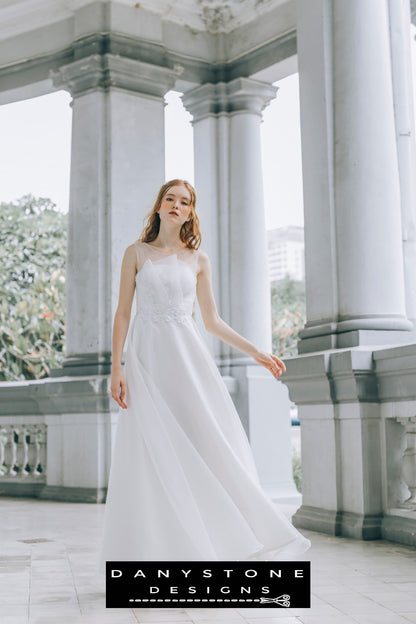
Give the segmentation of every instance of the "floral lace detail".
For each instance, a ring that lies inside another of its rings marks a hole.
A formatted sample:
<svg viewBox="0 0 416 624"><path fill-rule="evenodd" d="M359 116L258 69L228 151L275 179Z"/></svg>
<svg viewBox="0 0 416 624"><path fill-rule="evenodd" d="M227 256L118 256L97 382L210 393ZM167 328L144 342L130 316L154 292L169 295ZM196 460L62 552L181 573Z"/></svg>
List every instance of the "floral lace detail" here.
<svg viewBox="0 0 416 624"><path fill-rule="evenodd" d="M170 306L161 308L154 306L149 310L142 309L137 312L137 316L139 316L141 320L151 322L178 322L183 323L189 320L191 316L184 308L184 306L178 305L172 305Z"/></svg>

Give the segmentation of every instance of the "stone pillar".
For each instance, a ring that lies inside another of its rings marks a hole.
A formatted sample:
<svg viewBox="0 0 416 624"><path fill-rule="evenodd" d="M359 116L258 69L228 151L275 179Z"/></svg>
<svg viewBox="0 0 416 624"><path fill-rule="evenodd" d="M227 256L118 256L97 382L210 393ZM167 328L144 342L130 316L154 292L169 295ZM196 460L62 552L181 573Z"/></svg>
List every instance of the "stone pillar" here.
<svg viewBox="0 0 416 624"><path fill-rule="evenodd" d="M66 356L62 370L53 371L57 375L83 375L104 374L111 370L111 330L118 299L118 289L122 257L125 248L137 238L142 229L144 216L151 208L159 187L164 181L164 94L174 86L174 76L171 70L110 54L90 56L62 67L52 76L55 86L69 90L72 95L73 120L67 270L66 315Z"/></svg>
<svg viewBox="0 0 416 624"><path fill-rule="evenodd" d="M382 451L384 431L382 421L384 397L380 374L386 365L379 357L382 353L388 362L388 379L404 397L406 375L398 365L396 351L413 351L413 345L398 347L393 344L415 341L411 323L406 316L403 261L400 182L407 188L406 174L400 178L394 109L399 112L398 82L393 95L388 3L333 0L297 0L297 34L300 83L304 186L307 307L308 320L299 344L300 356L287 359L284 383L288 386L291 399L298 405L302 436L302 505L293 518L295 526L363 539L377 539L383 536L383 473L387 460ZM400 112L396 121L400 127L404 117Z"/></svg>
<svg viewBox="0 0 416 624"><path fill-rule="evenodd" d="M226 321L230 319L230 307L227 278L223 280L224 268L229 266L228 224L229 216L228 209L229 157L229 119L226 111L215 112L214 107L217 85L207 84L187 92L182 98L183 104L193 116L194 157L195 185L197 193L197 211L199 216L202 235L202 246L210 257L214 295L221 314ZM218 365L229 353L229 347L204 330L201 315L197 314L198 325ZM229 374L228 368L222 368L222 374Z"/></svg>
<svg viewBox="0 0 416 624"><path fill-rule="evenodd" d="M403 250L406 305L407 317L412 321L415 330L416 316L416 281L415 277L416 257L416 183L415 179L416 167L416 152L414 110L412 82L413 82L411 61L410 22L411 21L409 0L389 0L389 12L393 90L397 147L400 182Z"/></svg>
<svg viewBox="0 0 416 624"><path fill-rule="evenodd" d="M311 354L288 360L285 381L289 388L292 400L296 402L301 423L302 445L302 504L292 519L295 526L337 535L342 535L359 539L376 539L381 537L381 526L383 514L381 468L381 422L377 380L375 376L372 350L361 348Z"/></svg>
<svg viewBox="0 0 416 624"><path fill-rule="evenodd" d="M411 341L412 323L406 318L401 231L400 189L394 116L388 25L387 4L380 5L376 0L329 3L323 0L297 0L298 19L297 23L304 183L306 280L307 288L307 324L300 334L299 353L342 347Z"/></svg>
<svg viewBox="0 0 416 624"><path fill-rule="evenodd" d="M62 67L52 75L55 87L69 90L73 97L72 150L67 268L66 316L67 330L66 357L63 368L53 371L55 377L33 382L33 387L21 391L34 394L19 409L46 418L47 470L45 484L39 495L43 498L89 502L105 502L113 442L120 410L109 394L112 326L118 298L121 262L125 248L137 238L143 228L143 217L151 208L159 187L164 181L164 95L174 84L174 76L171 70L111 54L89 56Z"/></svg>
<svg viewBox="0 0 416 624"><path fill-rule="evenodd" d="M267 246L263 196L260 131L263 110L278 90L270 84L246 78L238 78L227 83L205 84L189 91L182 97L184 105L193 116L195 165L195 180L204 247L210 257L213 270L214 291L220 316L236 330L261 349L271 352L270 288L268 279ZM289 403L286 388L252 359L223 343L208 336L208 340L221 372L238 381L233 398L250 440L263 486L276 501L300 501L293 481L291 460Z"/></svg>
<svg viewBox="0 0 416 624"><path fill-rule="evenodd" d="M182 98L184 105L193 116L195 165L195 182L198 189L198 201L205 247L211 259L214 275L218 280L216 291L221 315L237 331L263 349L269 350L271 346L270 294L267 269L267 247L263 195L260 135L261 112L275 95L277 89L270 84L244 78L239 78L228 83L206 84L187 92ZM221 366L229 365L228 359L241 361L241 353L229 347L215 353L221 355Z"/></svg>

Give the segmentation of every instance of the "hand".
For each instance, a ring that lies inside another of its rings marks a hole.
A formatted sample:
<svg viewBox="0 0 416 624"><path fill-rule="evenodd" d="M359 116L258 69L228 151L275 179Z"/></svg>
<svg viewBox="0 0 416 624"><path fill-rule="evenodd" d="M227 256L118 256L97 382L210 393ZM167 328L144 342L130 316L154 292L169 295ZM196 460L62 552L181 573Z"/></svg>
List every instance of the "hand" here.
<svg viewBox="0 0 416 624"><path fill-rule="evenodd" d="M253 356L253 359L262 365L266 368L272 373L274 377L279 378L283 372L286 372L286 368L284 362L277 357L273 354L269 354L261 351L257 353L257 355Z"/></svg>
<svg viewBox="0 0 416 624"><path fill-rule="evenodd" d="M112 397L123 409L127 409L127 406L124 400L126 392L126 383L123 371L121 367L112 370L111 379L111 393Z"/></svg>

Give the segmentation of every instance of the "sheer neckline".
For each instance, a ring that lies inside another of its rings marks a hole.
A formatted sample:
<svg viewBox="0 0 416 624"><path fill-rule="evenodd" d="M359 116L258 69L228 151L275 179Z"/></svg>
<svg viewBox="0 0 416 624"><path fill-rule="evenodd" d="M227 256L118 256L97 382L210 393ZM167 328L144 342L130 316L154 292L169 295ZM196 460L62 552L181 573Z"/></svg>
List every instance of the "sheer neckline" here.
<svg viewBox="0 0 416 624"><path fill-rule="evenodd" d="M186 247L179 248L174 252L173 252L166 250L160 248L150 244L144 241L140 241L142 242L153 249L160 251L162 253L170 255L174 255L177 253L181 253L181 252L186 250L190 248Z"/></svg>

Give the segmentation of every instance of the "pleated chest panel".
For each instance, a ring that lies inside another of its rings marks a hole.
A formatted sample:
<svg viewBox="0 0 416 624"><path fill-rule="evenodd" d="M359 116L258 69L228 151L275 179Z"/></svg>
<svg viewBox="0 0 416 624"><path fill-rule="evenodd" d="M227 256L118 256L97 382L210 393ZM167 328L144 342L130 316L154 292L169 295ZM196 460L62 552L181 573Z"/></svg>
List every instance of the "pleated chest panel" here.
<svg viewBox="0 0 416 624"><path fill-rule="evenodd" d="M136 242L136 247L138 271L136 275L136 294L138 310L159 313L168 308L178 306L191 312L195 300L197 275L197 250L183 249L176 253L167 254L151 247L141 242Z"/></svg>

